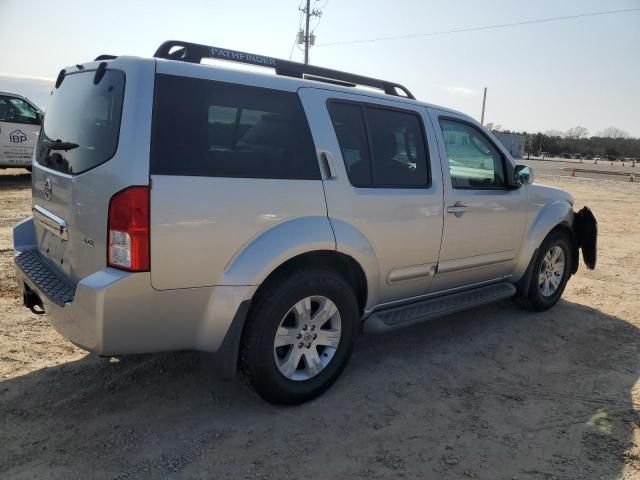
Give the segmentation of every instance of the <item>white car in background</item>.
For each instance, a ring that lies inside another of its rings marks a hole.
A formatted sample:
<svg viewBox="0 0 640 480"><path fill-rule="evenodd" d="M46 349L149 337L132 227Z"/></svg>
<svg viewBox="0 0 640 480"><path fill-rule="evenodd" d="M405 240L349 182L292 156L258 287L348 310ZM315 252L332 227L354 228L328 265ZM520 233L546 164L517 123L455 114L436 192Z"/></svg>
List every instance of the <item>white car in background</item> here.
<svg viewBox="0 0 640 480"><path fill-rule="evenodd" d="M43 115L42 111L26 98L19 95L0 91L0 168L6 168L10 167L31 169L33 152L37 142Z"/></svg>

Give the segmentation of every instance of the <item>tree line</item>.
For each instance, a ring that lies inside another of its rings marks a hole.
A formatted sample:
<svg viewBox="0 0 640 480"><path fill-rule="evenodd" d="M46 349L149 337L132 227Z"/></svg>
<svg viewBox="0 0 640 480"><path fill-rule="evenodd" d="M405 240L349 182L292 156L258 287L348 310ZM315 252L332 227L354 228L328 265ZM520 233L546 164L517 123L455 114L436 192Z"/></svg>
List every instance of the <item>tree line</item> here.
<svg viewBox="0 0 640 480"><path fill-rule="evenodd" d="M488 123L487 128L494 132L498 132L519 134L525 136L525 153L537 154L543 151L554 156L560 156L564 154L579 154L583 156L589 156L615 159L630 158L640 158L640 139L631 137L627 132L615 127L607 128L593 136L589 136L589 130L581 125L571 128L565 132L557 130L551 130L535 133L505 130L499 125Z"/></svg>

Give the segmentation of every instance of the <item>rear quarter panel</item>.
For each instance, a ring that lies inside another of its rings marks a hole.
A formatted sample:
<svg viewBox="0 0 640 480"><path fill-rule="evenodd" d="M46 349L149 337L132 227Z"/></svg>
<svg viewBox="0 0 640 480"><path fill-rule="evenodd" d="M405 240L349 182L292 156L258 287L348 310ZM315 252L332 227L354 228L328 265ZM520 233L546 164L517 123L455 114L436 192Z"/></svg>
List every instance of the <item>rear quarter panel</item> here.
<svg viewBox="0 0 640 480"><path fill-rule="evenodd" d="M335 250L335 243L327 217L321 180L279 180L153 175L152 179L151 204L151 256L152 286L157 289L185 288L218 285L250 285L260 283L269 271L292 256L312 250Z"/></svg>

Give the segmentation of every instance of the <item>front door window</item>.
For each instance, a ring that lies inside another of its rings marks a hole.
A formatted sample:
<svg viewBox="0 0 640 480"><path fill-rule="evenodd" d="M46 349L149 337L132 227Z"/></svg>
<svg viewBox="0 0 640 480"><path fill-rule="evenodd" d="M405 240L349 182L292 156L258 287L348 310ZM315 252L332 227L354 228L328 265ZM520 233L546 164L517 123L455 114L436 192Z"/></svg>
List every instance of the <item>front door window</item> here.
<svg viewBox="0 0 640 480"><path fill-rule="evenodd" d="M440 122L445 142L450 171L450 175L453 188L458 189L493 189L505 187L505 174L502 156L482 132L474 127L464 123L448 120L441 120Z"/></svg>

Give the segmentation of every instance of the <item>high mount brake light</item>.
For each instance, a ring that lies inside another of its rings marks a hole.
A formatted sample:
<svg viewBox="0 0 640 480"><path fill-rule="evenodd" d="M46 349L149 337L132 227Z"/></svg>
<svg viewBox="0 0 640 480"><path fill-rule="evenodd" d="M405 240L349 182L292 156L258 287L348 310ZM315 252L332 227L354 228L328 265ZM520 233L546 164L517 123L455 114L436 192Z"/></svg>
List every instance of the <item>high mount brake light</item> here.
<svg viewBox="0 0 640 480"><path fill-rule="evenodd" d="M109 205L108 222L108 237L107 241L108 249L108 266L132 272L149 271L150 267L150 225L149 186L133 186L125 189L117 193L112 197Z"/></svg>

